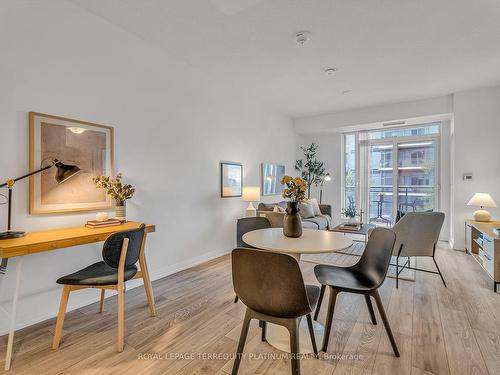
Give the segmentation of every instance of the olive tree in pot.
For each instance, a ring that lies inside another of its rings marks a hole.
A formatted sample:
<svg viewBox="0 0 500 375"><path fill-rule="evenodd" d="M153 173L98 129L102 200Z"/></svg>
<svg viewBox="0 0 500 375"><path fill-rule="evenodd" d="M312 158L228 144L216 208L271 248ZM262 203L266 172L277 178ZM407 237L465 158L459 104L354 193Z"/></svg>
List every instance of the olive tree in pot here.
<svg viewBox="0 0 500 375"><path fill-rule="evenodd" d="M296 160L295 167L296 171L300 172L301 176L307 183L307 196L309 200L311 193L311 187L312 185L316 186L321 183L325 175L325 170L323 162L317 159L316 155L319 145L313 142L308 147L302 146L300 148L304 155L305 159Z"/></svg>

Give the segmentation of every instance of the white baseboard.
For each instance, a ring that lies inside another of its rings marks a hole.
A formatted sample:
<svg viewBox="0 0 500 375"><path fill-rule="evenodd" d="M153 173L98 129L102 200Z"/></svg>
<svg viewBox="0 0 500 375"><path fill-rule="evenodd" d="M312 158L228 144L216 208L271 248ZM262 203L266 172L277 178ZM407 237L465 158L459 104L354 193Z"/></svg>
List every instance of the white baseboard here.
<svg viewBox="0 0 500 375"><path fill-rule="evenodd" d="M150 270L150 276L152 281L154 281L198 265L228 254L232 251L230 249L225 251L213 251L188 260L182 261L166 267ZM23 321L16 322L16 330L18 330L33 325L57 316L57 304L54 308L54 313L46 314L42 314ZM100 297L94 293L88 297L72 304L68 304L67 312L78 309L99 301ZM8 324L9 320L6 311L1 311L6 309L10 312L10 303L6 303L5 309L0 310L0 312L5 318L0 320L0 335L4 335L9 332L9 328ZM143 285L142 281L137 279L127 282L127 290L129 290ZM56 288L46 292L48 294L55 293L60 294L60 288ZM115 292L109 291L108 297L117 293ZM20 311L21 303L18 304L18 312Z"/></svg>

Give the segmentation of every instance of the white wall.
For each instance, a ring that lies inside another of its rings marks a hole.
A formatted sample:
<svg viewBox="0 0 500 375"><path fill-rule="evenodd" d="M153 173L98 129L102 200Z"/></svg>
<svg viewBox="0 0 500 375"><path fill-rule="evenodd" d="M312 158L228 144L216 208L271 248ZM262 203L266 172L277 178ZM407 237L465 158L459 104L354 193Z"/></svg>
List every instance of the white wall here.
<svg viewBox="0 0 500 375"><path fill-rule="evenodd" d="M386 121L407 120L408 125L412 119L416 118L419 121L427 116L433 116L445 114L450 114L453 110L453 101L451 95L441 97L405 102L360 108L315 116L294 119L294 126L297 132L304 134L332 132L344 127L346 131L350 127L358 127L361 125L379 124Z"/></svg>
<svg viewBox="0 0 500 375"><path fill-rule="evenodd" d="M454 93L454 124L453 128L454 148L454 164L453 175L454 189L453 193L454 229L454 247L458 249L464 249L464 220L472 217L472 213L478 208L465 206L475 192L489 192L498 204L500 204L500 168L497 164L500 160L500 86ZM473 172L473 181L462 181L463 172ZM500 209L496 208L488 209L496 220L500 220Z"/></svg>
<svg viewBox="0 0 500 375"><path fill-rule="evenodd" d="M62 0L0 2L0 150L0 179L22 175L28 170L28 111L36 111L115 126L115 150L116 170L124 173L125 179L137 188L136 195L127 206L129 218L157 224L157 233L148 237L147 256L152 277L156 278L229 251L235 245L235 220L243 215L246 204L238 198L219 199L219 160L241 161L244 165L244 184L260 185L260 162L267 161L283 163L291 170L296 151L297 139L290 119L265 108L254 98L246 96L244 90L234 87L230 79L226 82L217 81L161 50L77 7ZM100 260L100 243L25 257L18 319L21 326L56 315L61 289L54 283L58 277ZM14 228L27 231L82 224L96 213L28 215L28 183L24 181L15 186L14 209ZM71 296L69 309L97 300L98 293L94 291L81 291ZM3 291L12 290L12 273L4 280ZM0 226L5 227L6 206L0 206ZM5 319L0 319L0 333L5 331ZM18 260L12 259L8 271L13 270Z"/></svg>

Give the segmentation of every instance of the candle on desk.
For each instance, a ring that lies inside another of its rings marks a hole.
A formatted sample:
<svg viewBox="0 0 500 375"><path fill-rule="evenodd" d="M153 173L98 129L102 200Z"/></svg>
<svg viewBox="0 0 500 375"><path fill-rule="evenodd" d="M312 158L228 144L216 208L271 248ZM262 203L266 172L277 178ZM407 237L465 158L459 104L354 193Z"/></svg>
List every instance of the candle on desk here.
<svg viewBox="0 0 500 375"><path fill-rule="evenodd" d="M96 214L96 221L102 222L108 220L108 213L106 212L100 212Z"/></svg>

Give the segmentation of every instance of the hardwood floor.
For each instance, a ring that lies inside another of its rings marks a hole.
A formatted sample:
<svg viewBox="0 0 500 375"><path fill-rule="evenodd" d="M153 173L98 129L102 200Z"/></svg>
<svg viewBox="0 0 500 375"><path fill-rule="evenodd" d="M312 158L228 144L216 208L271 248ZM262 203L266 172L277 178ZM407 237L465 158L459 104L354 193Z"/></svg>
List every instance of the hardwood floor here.
<svg viewBox="0 0 500 375"><path fill-rule="evenodd" d="M24 329L16 333L12 374L207 374L226 375L231 373L232 361L228 356L235 352L245 308L241 302L234 304L229 255L154 282L157 316L151 319L143 287L130 290L125 294L125 347L122 353L116 352L116 296L106 299L103 313L99 314L99 302L67 314L60 348L56 352L50 349L55 326L55 318ZM395 289L395 279L387 279L380 291L401 354L401 358L395 358L382 324L372 325L363 296L339 294L329 346L330 358L315 359L307 358L301 361L302 374L318 375L357 374L397 375L450 374L500 374L500 295L493 293L491 281L470 256L451 250L441 243L436 256L449 288L444 288L439 276L418 272L415 281L400 281L400 289ZM253 354L253 359L243 358L239 374L290 374L290 362L280 352L261 340L257 323L253 321L244 352ZM311 263L301 262L306 282L315 283ZM358 258L338 254L338 264L348 265ZM7 337L1 337L0 349L3 356ZM326 311L325 305L318 317L324 323ZM432 266L431 262L419 261L419 266Z"/></svg>

